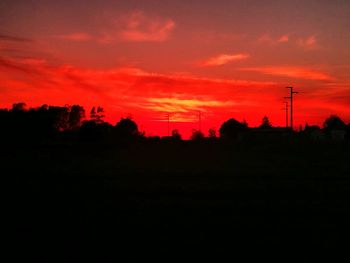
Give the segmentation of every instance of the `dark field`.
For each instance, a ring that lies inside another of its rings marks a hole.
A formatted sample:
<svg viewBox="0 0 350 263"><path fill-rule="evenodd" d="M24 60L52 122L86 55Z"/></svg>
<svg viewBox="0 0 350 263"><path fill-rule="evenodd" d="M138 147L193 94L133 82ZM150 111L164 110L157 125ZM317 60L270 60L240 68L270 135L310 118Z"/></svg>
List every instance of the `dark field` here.
<svg viewBox="0 0 350 263"><path fill-rule="evenodd" d="M208 254L227 255L232 259L237 259L238 255L248 261L252 259L276 259L281 262L314 262L326 258L325 252L329 250L346 250L349 244L348 227L350 220L350 148L348 144L310 143L291 143L280 145L257 145L242 144L224 145L218 142L182 142L178 143L146 143L120 148L109 145L88 144L4 147L1 155L5 192L5 201L9 210L10 246L17 248L14 257L24 257L27 261L58 262L83 262L87 259L102 262L125 256L159 256L165 253L165 262L186 252L203 256ZM298 257L302 252L307 252L306 256ZM340 255L337 251L331 258Z"/></svg>

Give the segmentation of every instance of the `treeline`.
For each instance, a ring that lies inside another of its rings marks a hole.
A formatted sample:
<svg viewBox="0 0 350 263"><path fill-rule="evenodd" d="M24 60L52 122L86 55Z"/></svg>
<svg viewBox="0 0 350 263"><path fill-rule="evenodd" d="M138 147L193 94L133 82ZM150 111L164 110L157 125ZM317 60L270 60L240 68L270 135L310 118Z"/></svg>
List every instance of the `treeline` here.
<svg viewBox="0 0 350 263"><path fill-rule="evenodd" d="M19 142L33 143L49 141L58 141L62 140L73 141L100 141L122 143L129 143L139 141L182 141L182 136L178 130L173 130L170 136L161 137L157 136L146 137L144 132L139 131L137 123L130 118L122 118L114 125L104 121L105 114L103 107L93 107L87 116L84 108L79 105L53 106L45 105L35 108L27 108L25 103L16 103L9 109L0 109L0 117L1 127L0 131L1 141L6 143ZM194 129L190 138L192 141L215 140L220 139L224 141L265 140L278 140L297 136L312 140L336 140L341 141L349 140L350 136L350 124L346 124L340 117L332 115L324 121L323 127L306 125L300 128L297 132L285 127L274 127L266 116L263 118L260 126L251 128L245 120L241 122L233 118L228 120L222 124L218 132L214 129L209 129L208 134L204 134L202 131Z"/></svg>
<svg viewBox="0 0 350 263"><path fill-rule="evenodd" d="M93 107L88 118L87 118L85 110L82 106L78 105L68 106L50 106L46 104L36 108L27 109L26 103L16 103L9 109L0 109L0 121L2 124L0 131L1 140L4 142L42 142L56 140L77 140L84 141L113 140L122 142L127 141L132 141L144 137L143 133L139 132L137 124L130 118L123 118L114 126L104 121L104 111L102 107Z"/></svg>
<svg viewBox="0 0 350 263"><path fill-rule="evenodd" d="M81 126L82 122L85 117L85 112L84 108L78 105L68 106L63 107L43 105L37 108L33 108L27 109L25 103L15 103L11 109L0 109L0 115L1 127L0 132L2 140L9 140L13 139L18 140L36 140L52 138L56 137L60 132L78 130Z"/></svg>

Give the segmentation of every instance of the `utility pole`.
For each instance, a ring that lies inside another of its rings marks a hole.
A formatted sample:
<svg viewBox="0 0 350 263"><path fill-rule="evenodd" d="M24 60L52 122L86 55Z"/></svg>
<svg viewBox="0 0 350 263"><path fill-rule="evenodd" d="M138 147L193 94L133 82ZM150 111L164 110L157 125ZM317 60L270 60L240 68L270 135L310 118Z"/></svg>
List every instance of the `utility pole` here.
<svg viewBox="0 0 350 263"><path fill-rule="evenodd" d="M293 131L293 96L294 94L298 94L298 92L293 91L293 87L287 87L285 88L290 89L290 95L289 97L285 97L286 99L290 99L290 126Z"/></svg>
<svg viewBox="0 0 350 263"><path fill-rule="evenodd" d="M288 115L289 108L289 104L286 100L285 104L285 108L284 109L286 113L286 128L288 128L289 122L288 123L289 113Z"/></svg>
<svg viewBox="0 0 350 263"><path fill-rule="evenodd" d="M199 124L198 122L199 126L199 131L201 131L201 125L202 127L201 122L202 116L201 115L201 111L198 112L198 116Z"/></svg>
<svg viewBox="0 0 350 263"><path fill-rule="evenodd" d="M168 138L170 135L170 114L169 113L165 116L167 116L167 128Z"/></svg>

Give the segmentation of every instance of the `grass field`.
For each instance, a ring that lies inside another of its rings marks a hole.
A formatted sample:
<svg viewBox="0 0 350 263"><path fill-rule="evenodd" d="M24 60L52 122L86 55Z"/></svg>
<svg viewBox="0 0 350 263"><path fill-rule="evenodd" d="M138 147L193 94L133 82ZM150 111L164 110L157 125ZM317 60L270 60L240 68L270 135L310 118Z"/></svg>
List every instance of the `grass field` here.
<svg viewBox="0 0 350 263"><path fill-rule="evenodd" d="M5 180L6 203L10 210L10 221L11 243L29 258L38 261L80 262L87 258L102 262L110 258L111 253L117 257L122 254L137 255L144 253L156 255L165 252L169 256L188 251L203 255L207 253L228 254L235 258L238 254L244 254L246 258L270 258L277 255L277 251L284 253L283 263L299 252L307 252L310 258L302 258L301 262L312 262L316 255L321 258L323 252L330 249L347 249L347 227L350 221L350 147L346 144L311 144L293 143L282 145L266 145L240 144L224 145L218 142L197 143L193 142L173 143L148 143L119 148L112 145L84 144L4 147L1 157Z"/></svg>

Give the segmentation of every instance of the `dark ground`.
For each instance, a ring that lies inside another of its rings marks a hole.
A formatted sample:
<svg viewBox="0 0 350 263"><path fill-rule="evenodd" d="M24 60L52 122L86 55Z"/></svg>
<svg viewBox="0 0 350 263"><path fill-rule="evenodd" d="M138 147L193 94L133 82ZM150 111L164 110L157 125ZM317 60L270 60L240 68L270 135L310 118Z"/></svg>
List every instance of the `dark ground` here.
<svg viewBox="0 0 350 263"><path fill-rule="evenodd" d="M350 199L350 148L348 144L315 143L311 144L294 143L283 145L255 145L208 143L184 142L180 144L142 144L120 149L114 146L91 144L24 146L4 146L1 153L5 208L10 237L7 243L14 249L13 258L22 257L25 261L48 262L84 262L88 259L98 262L111 261L122 256L155 257L165 254L164 263L187 252L203 257L228 255L230 259L244 258L237 263L253 259L301 262L316 262L327 259L326 251L338 250L329 258L334 260L342 250L346 251L349 245ZM305 252L306 256L298 256Z"/></svg>

